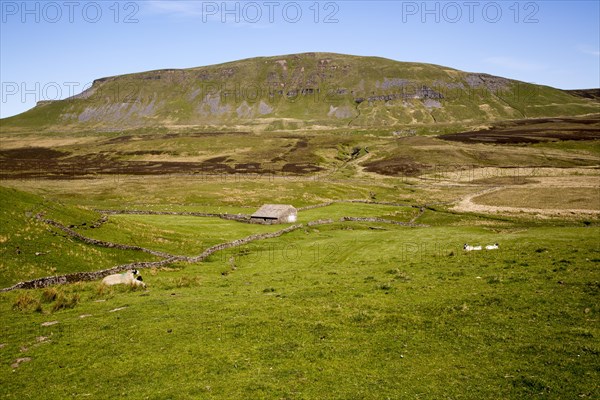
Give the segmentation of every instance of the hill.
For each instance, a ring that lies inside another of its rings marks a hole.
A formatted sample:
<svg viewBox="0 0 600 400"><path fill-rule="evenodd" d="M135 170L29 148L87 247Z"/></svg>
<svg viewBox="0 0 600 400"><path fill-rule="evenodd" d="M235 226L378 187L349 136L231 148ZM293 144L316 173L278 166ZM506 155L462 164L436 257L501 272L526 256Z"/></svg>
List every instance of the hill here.
<svg viewBox="0 0 600 400"><path fill-rule="evenodd" d="M595 100L596 101L600 101L600 88L597 88L593 89L583 89L565 90L567 93L584 98L589 99Z"/></svg>
<svg viewBox="0 0 600 400"><path fill-rule="evenodd" d="M354 127L390 127L406 125L440 123L476 123L523 118L579 115L598 111L597 103L551 87L535 85L481 73L472 73L430 64L402 62L376 57L365 57L326 53L304 53L271 57L259 57L216 65L185 69L166 69L97 79L89 89L74 97L58 101L44 101L25 113L1 120L3 132L33 129L115 131L152 127L183 128L237 128L263 130Z"/></svg>

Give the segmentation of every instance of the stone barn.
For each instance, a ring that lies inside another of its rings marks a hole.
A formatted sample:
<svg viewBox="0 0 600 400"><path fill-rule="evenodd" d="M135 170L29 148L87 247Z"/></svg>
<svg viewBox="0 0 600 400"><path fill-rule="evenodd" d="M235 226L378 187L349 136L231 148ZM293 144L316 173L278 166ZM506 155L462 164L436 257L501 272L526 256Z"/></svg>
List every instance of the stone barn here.
<svg viewBox="0 0 600 400"><path fill-rule="evenodd" d="M297 209L290 205L270 204L266 204L251 215L251 222L265 224L288 223L295 222L297 219Z"/></svg>

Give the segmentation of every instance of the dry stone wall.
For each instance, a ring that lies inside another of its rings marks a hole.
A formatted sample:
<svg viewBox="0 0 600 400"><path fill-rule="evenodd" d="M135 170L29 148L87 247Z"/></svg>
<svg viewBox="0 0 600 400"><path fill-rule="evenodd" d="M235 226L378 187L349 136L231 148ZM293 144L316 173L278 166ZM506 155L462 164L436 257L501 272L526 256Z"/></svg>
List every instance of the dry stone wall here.
<svg viewBox="0 0 600 400"><path fill-rule="evenodd" d="M58 222L44 218L42 214L37 214L35 218L64 232L69 236L88 244L103 247L140 251L160 257L165 259L158 261L129 263L98 271L88 272L81 272L57 276L44 277L18 283L8 288L0 289L0 293L17 289L30 289L46 287L53 285L96 280L111 274L134 269L141 269L164 266L176 262L184 262L195 263L203 261L215 252L234 247L241 246L254 241L274 238L293 231L303 228L303 224L293 225L275 232L251 235L247 237L215 245L207 249L197 256L192 257L184 256L179 256L140 247L115 243L88 238ZM155 215L185 215L209 217L216 217L244 222L249 222L250 215L220 214L188 212L170 212L123 210L102 211L105 215L126 214ZM428 225L396 221L373 217L342 217L339 221L370 222L392 224L401 226L416 227L427 227ZM309 222L306 226L314 226L335 223L333 219L321 219ZM394 203L382 203L359 200L349 200L349 202L406 206ZM322 204L304 207L298 210L305 210L330 205L337 202L330 202ZM107 218L103 217L98 224L106 223Z"/></svg>
<svg viewBox="0 0 600 400"><path fill-rule="evenodd" d="M0 289L0 292L5 292L17 289L29 289L42 288L54 285L73 283L83 281L91 281L99 279L109 275L129 270L164 266L178 260L171 258L154 262L138 262L116 266L112 268L98 271L88 272L81 272L57 276L45 277L17 283L9 288Z"/></svg>
<svg viewBox="0 0 600 400"><path fill-rule="evenodd" d="M45 219L39 213L35 218L49 225L56 227L66 233L67 235L77 239L85 243L101 247L111 248L115 248L123 250L129 250L140 251L157 256L169 258L174 256L167 253L144 248L139 246L126 245L99 240L86 237L60 223L50 219Z"/></svg>
<svg viewBox="0 0 600 400"><path fill-rule="evenodd" d="M246 244L258 240L262 240L277 237L289 232L302 228L302 224L291 226L275 232L254 235L213 246L207 249L198 256L193 257L181 256L176 256L161 252L157 252L136 246L123 245L87 238L57 222L49 219L44 219L40 214L35 217L50 225L58 228L62 230L70 236L74 237L88 244L123 249L144 251L155 255L159 255L166 258L164 260L149 262L137 262L116 266L112 268L98 271L88 272L81 272L57 276L44 277L18 283L8 288L0 289L0 292L5 292L17 289L31 289L47 287L47 286L71 283L82 281L91 281L103 278L108 275L134 269L141 269L164 266L179 261L194 263L201 262L217 251Z"/></svg>

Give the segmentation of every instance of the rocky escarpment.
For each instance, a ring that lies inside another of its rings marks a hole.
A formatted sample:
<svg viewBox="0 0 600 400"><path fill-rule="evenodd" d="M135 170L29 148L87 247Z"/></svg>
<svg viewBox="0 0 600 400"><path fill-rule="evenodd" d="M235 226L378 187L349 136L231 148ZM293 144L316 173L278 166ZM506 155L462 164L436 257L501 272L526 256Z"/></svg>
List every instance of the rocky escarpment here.
<svg viewBox="0 0 600 400"><path fill-rule="evenodd" d="M189 69L165 69L98 79L85 91L68 99L40 105L21 115L3 120L3 130L21 126L40 127L57 127L72 126L78 129L101 130L121 130L152 126L194 126L198 127L243 126L253 130L300 129L313 126L326 127L354 126L361 127L386 126L439 122L474 121L486 122L496 120L528 117L552 116L565 110L578 114L594 112L594 103L559 90L481 73L469 73L437 65L396 61L377 57L362 57L328 53L304 53L273 57L262 57Z"/></svg>

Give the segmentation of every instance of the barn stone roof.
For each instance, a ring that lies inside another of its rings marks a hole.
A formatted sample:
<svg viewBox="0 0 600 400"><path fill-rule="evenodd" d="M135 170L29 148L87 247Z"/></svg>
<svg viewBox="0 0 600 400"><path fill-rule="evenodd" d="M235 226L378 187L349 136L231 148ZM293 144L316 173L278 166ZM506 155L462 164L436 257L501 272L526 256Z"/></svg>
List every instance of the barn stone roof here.
<svg viewBox="0 0 600 400"><path fill-rule="evenodd" d="M267 218L278 219L283 215L291 211L295 213L297 211L294 207L290 205L274 204L266 204L261 207L254 213L250 216L253 218Z"/></svg>

